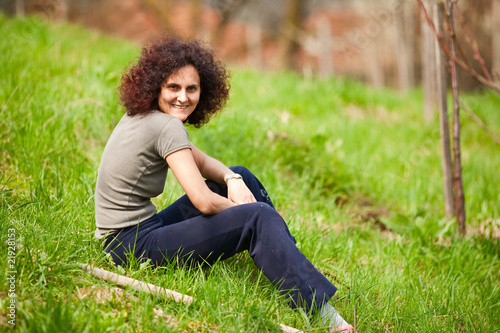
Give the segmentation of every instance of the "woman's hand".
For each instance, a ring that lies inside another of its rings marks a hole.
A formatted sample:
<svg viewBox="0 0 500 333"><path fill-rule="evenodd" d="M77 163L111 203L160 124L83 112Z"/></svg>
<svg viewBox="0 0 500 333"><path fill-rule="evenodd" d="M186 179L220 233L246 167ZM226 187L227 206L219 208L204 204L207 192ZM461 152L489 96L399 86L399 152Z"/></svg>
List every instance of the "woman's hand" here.
<svg viewBox="0 0 500 333"><path fill-rule="evenodd" d="M238 205L243 204L257 202L253 194L248 188L242 179L231 179L227 181L228 195L228 199Z"/></svg>
<svg viewBox="0 0 500 333"><path fill-rule="evenodd" d="M210 180L221 183L225 182L225 176L233 174L235 173L221 162L215 159L210 157L201 151L191 143L191 149L193 157L202 176ZM228 190L228 198L230 202L237 205L242 204L257 202L254 196L242 179L232 178L227 181L226 183Z"/></svg>

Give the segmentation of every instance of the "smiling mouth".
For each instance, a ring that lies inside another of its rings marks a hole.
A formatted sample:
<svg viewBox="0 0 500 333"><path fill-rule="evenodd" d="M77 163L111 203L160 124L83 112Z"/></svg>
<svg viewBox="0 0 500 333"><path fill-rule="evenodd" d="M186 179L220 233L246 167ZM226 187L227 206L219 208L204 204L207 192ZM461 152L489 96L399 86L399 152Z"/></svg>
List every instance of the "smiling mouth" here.
<svg viewBox="0 0 500 333"><path fill-rule="evenodd" d="M189 106L185 105L186 106L176 105L172 104L173 107L177 109L185 109Z"/></svg>

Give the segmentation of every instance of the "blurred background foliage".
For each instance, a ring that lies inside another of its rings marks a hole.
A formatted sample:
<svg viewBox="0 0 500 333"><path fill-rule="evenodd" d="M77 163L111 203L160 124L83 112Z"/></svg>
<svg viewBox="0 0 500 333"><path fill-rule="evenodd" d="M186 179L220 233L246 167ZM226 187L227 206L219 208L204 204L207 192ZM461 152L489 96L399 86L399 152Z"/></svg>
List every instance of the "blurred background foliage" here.
<svg viewBox="0 0 500 333"><path fill-rule="evenodd" d="M164 33L173 32L186 36L203 38L217 50L223 60L234 65L268 71L291 69L307 76L347 76L362 80L375 86L386 86L396 88L403 91L419 85L425 77L426 66L433 61L425 51L430 31L416 0L358 0L354 1L336 0L97 0L0 0L0 9L8 15L39 15L51 21L67 21L143 44ZM500 19L499 0L462 0L457 3L466 15L465 27L471 31L488 68L498 75L500 60L499 29L495 29ZM462 43L460 50L465 58L469 59L473 68L480 69L467 43L462 25L457 23L457 34ZM460 75L461 89L478 89L478 83L467 75ZM436 0L424 0L429 12Z"/></svg>

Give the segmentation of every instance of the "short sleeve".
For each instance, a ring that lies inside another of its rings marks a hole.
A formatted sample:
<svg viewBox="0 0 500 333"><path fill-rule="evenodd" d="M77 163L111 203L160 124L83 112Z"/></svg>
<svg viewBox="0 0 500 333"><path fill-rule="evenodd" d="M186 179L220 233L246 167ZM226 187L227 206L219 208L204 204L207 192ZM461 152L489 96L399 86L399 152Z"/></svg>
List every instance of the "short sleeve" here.
<svg viewBox="0 0 500 333"><path fill-rule="evenodd" d="M158 136L156 148L159 155L164 159L170 154L181 149L190 148L190 144L188 132L181 121L173 117L167 121L161 128Z"/></svg>

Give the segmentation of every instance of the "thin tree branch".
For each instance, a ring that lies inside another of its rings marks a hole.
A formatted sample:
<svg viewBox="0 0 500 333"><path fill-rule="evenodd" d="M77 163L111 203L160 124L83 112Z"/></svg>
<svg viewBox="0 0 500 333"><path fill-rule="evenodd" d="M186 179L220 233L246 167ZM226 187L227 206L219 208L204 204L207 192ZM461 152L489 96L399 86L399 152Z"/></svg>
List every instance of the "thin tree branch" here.
<svg viewBox="0 0 500 333"><path fill-rule="evenodd" d="M496 135L484 122L462 99L460 99L460 103L461 107L465 109L470 115L473 120L489 135L496 143L500 145L500 137L496 136Z"/></svg>
<svg viewBox="0 0 500 333"><path fill-rule="evenodd" d="M458 0L454 4L454 9L455 7L460 22L465 32L466 36L466 40L470 45L474 53L474 58L480 64L483 71L484 75L489 82L493 82L492 78L487 68L484 60L480 53L480 52L477 46L477 42L473 38L471 33L466 24L465 18L461 10L458 5Z"/></svg>
<svg viewBox="0 0 500 333"><path fill-rule="evenodd" d="M455 56L446 44L443 37L438 32L424 5L421 0L417 0L419 4L423 11L425 17L429 25L433 31L444 53L452 60L464 70L472 76L481 83L491 89L500 94L500 87L497 86L484 77L469 66L461 59Z"/></svg>

